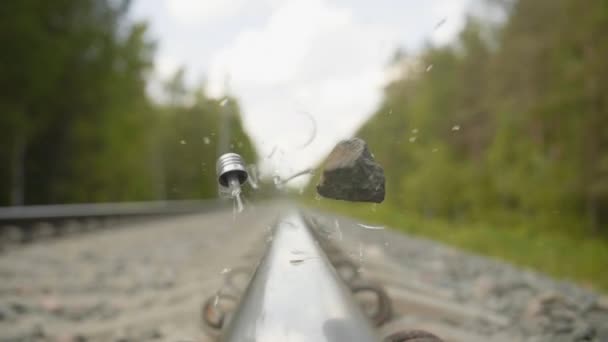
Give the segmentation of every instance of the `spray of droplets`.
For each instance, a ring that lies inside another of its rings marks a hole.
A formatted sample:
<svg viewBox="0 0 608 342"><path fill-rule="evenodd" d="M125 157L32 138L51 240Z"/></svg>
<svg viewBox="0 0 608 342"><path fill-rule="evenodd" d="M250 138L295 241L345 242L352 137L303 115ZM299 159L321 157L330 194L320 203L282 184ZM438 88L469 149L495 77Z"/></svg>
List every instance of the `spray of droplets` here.
<svg viewBox="0 0 608 342"><path fill-rule="evenodd" d="M386 227L380 226L375 226L369 225L358 223L357 225L365 229L372 230L384 230L385 228Z"/></svg>

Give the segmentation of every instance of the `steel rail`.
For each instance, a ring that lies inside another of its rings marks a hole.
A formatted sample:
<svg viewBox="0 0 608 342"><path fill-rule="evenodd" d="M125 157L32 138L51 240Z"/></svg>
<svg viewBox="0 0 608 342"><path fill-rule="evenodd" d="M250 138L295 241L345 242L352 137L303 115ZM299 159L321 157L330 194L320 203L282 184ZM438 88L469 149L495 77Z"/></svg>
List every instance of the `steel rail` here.
<svg viewBox="0 0 608 342"><path fill-rule="evenodd" d="M143 219L165 217L202 212L228 206L227 200L208 200L164 201L109 203L86 204L44 205L5 207L0 207L0 251L5 246L32 242L50 237L70 235L84 232L93 228L103 228L115 226L117 221L137 219Z"/></svg>
<svg viewBox="0 0 608 342"><path fill-rule="evenodd" d="M184 201L161 201L139 202L106 203L84 204L37 205L27 206L0 207L0 222L37 221L68 218L99 217L112 216L130 216L195 212L210 206L219 207L219 200L186 200Z"/></svg>
<svg viewBox="0 0 608 342"><path fill-rule="evenodd" d="M232 318L228 323L222 341L328 341L375 341L379 340L370 322L353 299L349 290L342 281L313 236L309 227L300 213L294 210L281 218L275 227L272 242L257 268Z"/></svg>

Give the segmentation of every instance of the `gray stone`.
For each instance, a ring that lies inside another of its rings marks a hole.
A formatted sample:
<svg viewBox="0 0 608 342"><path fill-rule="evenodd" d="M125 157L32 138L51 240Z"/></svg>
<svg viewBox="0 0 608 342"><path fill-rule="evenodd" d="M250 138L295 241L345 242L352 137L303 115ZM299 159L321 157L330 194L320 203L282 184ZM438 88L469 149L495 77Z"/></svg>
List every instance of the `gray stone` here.
<svg viewBox="0 0 608 342"><path fill-rule="evenodd" d="M333 199L360 202L372 202L379 203L383 201L385 196L385 178L383 168L375 161L366 144L362 139L354 138L353 139L342 141L336 145L325 162L324 168L317 189L318 194L324 197Z"/></svg>

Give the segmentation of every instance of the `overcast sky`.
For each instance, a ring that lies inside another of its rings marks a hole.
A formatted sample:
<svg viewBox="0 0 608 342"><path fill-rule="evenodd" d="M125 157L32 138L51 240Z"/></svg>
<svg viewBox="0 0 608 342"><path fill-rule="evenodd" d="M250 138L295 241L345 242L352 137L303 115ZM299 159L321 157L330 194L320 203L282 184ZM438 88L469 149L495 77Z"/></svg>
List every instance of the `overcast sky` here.
<svg viewBox="0 0 608 342"><path fill-rule="evenodd" d="M157 39L156 76L166 78L182 65L186 68L188 84L194 85L206 80L209 95L220 97L225 93L225 80L229 78L229 92L240 101L246 131L253 139L260 154L263 169L268 173L278 172L282 176L316 165L332 148L337 141L352 136L357 128L373 113L382 97L382 87L386 80L386 65L398 47L414 52L427 41L440 44L450 41L462 27L469 0L261 0L136 0L132 6L132 18L149 21L151 36ZM313 141L306 145L315 131L312 120L317 129Z"/></svg>

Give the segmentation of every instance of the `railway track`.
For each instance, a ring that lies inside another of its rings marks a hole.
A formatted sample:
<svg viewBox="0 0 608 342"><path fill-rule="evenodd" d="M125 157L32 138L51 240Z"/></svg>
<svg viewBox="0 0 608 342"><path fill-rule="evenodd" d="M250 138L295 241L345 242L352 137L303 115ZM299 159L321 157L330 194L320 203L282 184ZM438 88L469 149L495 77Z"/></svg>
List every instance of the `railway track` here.
<svg viewBox="0 0 608 342"><path fill-rule="evenodd" d="M133 202L90 204L46 205L7 207L0 207L0 250L13 246L32 242L105 228L115 227L127 221L147 220L199 212L204 212L227 207L227 202L219 200L184 200L182 201Z"/></svg>
<svg viewBox="0 0 608 342"><path fill-rule="evenodd" d="M40 234L40 227L50 220L31 221L21 229L29 231L30 239L4 240L6 247L0 257L0 341L138 341L149 340L182 341L212 341L201 317L201 306L226 285L225 279L239 270L253 270L272 239L271 227L286 208L286 204L269 203L247 208L236 216L230 208L194 209L156 214L95 215L51 220L52 226L63 227L58 222L69 222L80 227L58 233ZM319 240L341 275L346 279L357 277L381 286L390 296L391 315L378 327L382 336L406 329L423 329L434 333L447 341L604 341L608 338L608 301L598 294L500 263L464 253L433 242L406 236L387 229L367 229L352 220L323 213L310 212ZM100 217L106 229L94 229L90 219ZM240 287L247 283L246 277L240 279ZM346 260L347 267L340 266L340 260ZM363 306L370 298L361 298Z"/></svg>

